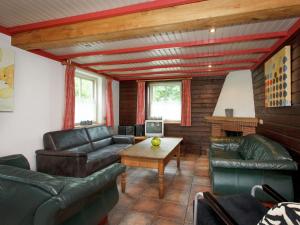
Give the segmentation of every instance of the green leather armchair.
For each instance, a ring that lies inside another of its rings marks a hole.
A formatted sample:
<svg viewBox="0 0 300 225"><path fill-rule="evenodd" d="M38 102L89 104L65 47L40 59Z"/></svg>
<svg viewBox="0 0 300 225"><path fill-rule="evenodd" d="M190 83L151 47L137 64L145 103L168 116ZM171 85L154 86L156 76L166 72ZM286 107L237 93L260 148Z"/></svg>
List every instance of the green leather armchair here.
<svg viewBox="0 0 300 225"><path fill-rule="evenodd" d="M116 183L116 179L119 174L125 171L125 167L123 165L116 163L85 178L78 178L53 176L29 170L29 164L25 157L21 155L12 155L0 158L0 212L1 224L6 225L98 225L100 222L114 206L117 202L119 197Z"/></svg>
<svg viewBox="0 0 300 225"><path fill-rule="evenodd" d="M248 193L254 185L267 184L271 186L288 200L293 200L294 194L292 177L293 171L297 171L297 163L293 161L286 149L278 143L263 136L254 134L242 137L212 138L209 157L211 181L214 193L217 194L226 195L242 193ZM264 200L271 200L262 193L258 193L258 198Z"/></svg>

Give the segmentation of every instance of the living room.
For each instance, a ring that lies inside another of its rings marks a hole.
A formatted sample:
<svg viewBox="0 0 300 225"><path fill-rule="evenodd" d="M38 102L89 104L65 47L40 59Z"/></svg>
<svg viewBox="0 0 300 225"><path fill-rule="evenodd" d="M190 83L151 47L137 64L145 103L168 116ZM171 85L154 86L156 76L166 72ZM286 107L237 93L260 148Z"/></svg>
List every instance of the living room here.
<svg viewBox="0 0 300 225"><path fill-rule="evenodd" d="M288 215L289 223L276 214L276 224L299 224L299 203L300 121L300 2L295 0L244 1L240 0L193 0L59 1L25 1L12 0L0 2L0 184L0 224L7 225L28 224L145 225L237 224L272 224L268 218L286 201L294 205L283 208ZM243 205L233 206L237 202Z"/></svg>

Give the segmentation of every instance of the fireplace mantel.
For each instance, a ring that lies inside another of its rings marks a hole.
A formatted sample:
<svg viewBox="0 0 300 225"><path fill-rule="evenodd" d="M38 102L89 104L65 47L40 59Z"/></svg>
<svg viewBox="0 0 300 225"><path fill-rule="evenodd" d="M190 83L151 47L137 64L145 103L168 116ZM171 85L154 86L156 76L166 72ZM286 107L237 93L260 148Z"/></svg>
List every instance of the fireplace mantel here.
<svg viewBox="0 0 300 225"><path fill-rule="evenodd" d="M242 132L244 136L248 134L256 133L256 128L258 124L258 120L257 118L237 117L228 117L214 116L205 117L206 121L212 124L211 135L214 137L219 137L226 136L224 131L231 131Z"/></svg>

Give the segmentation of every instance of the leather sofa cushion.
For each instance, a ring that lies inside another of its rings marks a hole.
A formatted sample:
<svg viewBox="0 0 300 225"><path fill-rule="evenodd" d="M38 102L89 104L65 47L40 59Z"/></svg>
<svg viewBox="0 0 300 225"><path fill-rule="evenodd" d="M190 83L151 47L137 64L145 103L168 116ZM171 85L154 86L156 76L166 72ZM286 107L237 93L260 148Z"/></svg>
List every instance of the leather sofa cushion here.
<svg viewBox="0 0 300 225"><path fill-rule="evenodd" d="M105 147L93 152L88 153L87 168L88 173L90 173L96 171L109 165L115 162L120 161L120 157L118 153L131 145L125 144L114 144Z"/></svg>
<svg viewBox="0 0 300 225"><path fill-rule="evenodd" d="M88 159L87 161L89 162L93 160L97 160L105 157L111 155L109 154L114 154L118 155L119 152L128 147L132 145L128 144L113 144L108 146L107 146L96 151L89 153L88 154Z"/></svg>
<svg viewBox="0 0 300 225"><path fill-rule="evenodd" d="M252 135L247 135L244 139L242 143L239 147L238 150L244 160L255 160L259 161L264 160L292 160L291 156L289 154L285 148L278 143L271 140L263 136L255 134L250 134Z"/></svg>
<svg viewBox="0 0 300 225"><path fill-rule="evenodd" d="M85 128L89 137L92 142L99 140L101 140L112 136L113 134L112 130L109 128L105 126L95 126L97 127L93 127Z"/></svg>
<svg viewBox="0 0 300 225"><path fill-rule="evenodd" d="M62 182L58 180L54 177L50 175L29 170L10 166L2 165L0 165L0 179L6 180L8 181L21 183L25 185L32 186L32 188L37 188L53 196L58 195L62 190L64 186L64 182Z"/></svg>
<svg viewBox="0 0 300 225"><path fill-rule="evenodd" d="M213 151L212 151L210 155L212 159L216 158L227 159L241 159L241 154L240 156L239 152L235 151L229 151L219 150L215 150Z"/></svg>
<svg viewBox="0 0 300 225"><path fill-rule="evenodd" d="M107 137L109 138L105 138L97 141L92 142L93 148L97 151L99 149L103 148L112 144L113 144L113 141L111 137Z"/></svg>
<svg viewBox="0 0 300 225"><path fill-rule="evenodd" d="M72 130L66 130L50 132L44 134L44 146L46 150L53 150L60 151L68 149L69 150L73 152L89 152L93 151L92 146L89 141L89 139L85 129L74 129Z"/></svg>
<svg viewBox="0 0 300 225"><path fill-rule="evenodd" d="M85 128L91 142L94 150L97 150L101 148L105 147L112 144L113 143L112 139L112 135L113 133L111 129L105 126L95 126L97 127L93 127Z"/></svg>

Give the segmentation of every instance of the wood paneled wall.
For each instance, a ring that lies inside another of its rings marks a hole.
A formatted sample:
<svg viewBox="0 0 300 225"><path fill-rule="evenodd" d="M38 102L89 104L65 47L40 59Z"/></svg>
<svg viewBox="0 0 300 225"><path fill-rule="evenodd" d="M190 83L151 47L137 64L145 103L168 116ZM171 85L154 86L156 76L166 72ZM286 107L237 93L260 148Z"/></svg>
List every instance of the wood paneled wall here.
<svg viewBox="0 0 300 225"><path fill-rule="evenodd" d="M212 115L224 82L225 77L200 77L192 79L191 89L192 101L192 127L181 127L180 124L165 124L165 136L176 136L183 137L184 139L182 148L184 152L191 152L199 154L206 154L209 144L209 139L211 132L211 124L204 121L204 117ZM126 125L135 124L136 112L136 81L124 81L120 83L120 125Z"/></svg>
<svg viewBox="0 0 300 225"><path fill-rule="evenodd" d="M120 84L120 89L119 97L120 95L119 110L119 121L120 125L134 125L136 122L136 113L137 93L137 82L135 81L121 81Z"/></svg>
<svg viewBox="0 0 300 225"><path fill-rule="evenodd" d="M284 45L291 45L292 49L292 107L265 108L264 105L265 94L264 77L264 63L257 70L253 71L253 84L255 103L256 116L263 120L263 124L260 124L257 129L257 132L279 142L288 149L295 160L300 164L300 33L299 33ZM297 188L300 188L299 181L300 176L298 172L297 179ZM297 199L299 199L299 194L297 191Z"/></svg>
<svg viewBox="0 0 300 225"><path fill-rule="evenodd" d="M296 156L300 155L300 34L299 34L286 44L290 44L292 47L292 107L265 108L264 105L265 94L264 87L264 64L261 65L257 70L253 71L253 84L255 101L255 105L256 115L259 119L263 119L263 124L258 126L257 132L265 135L277 140L284 145Z"/></svg>

